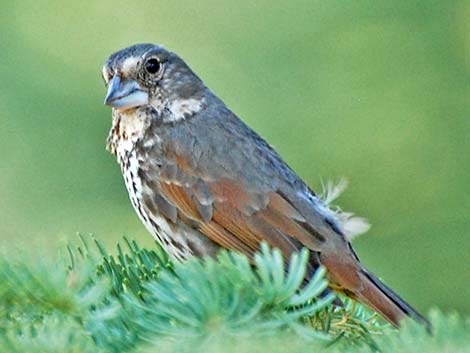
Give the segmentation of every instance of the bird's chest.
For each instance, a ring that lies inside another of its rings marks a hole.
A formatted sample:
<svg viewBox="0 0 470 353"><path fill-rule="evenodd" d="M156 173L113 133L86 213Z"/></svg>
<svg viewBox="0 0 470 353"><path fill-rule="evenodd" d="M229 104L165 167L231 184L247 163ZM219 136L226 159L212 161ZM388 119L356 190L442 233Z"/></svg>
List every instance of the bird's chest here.
<svg viewBox="0 0 470 353"><path fill-rule="evenodd" d="M109 135L107 148L115 155L120 166L130 200L141 221L158 242L165 248L170 255L179 260L186 258L192 251L189 247L184 229L179 228L172 224L155 209L149 208L148 198L152 198L156 190L152 190L147 180L143 179L149 164L159 165L161 146L162 142L156 133L148 134L144 132L151 126L144 121L138 122L130 122L123 119L113 119L113 126ZM158 183L159 173L158 168L154 170L154 176Z"/></svg>
<svg viewBox="0 0 470 353"><path fill-rule="evenodd" d="M120 113L113 114L113 123L108 137L107 148L116 158L120 166L128 193L132 203L137 212L141 215L143 211L141 206L142 188L142 183L139 176L139 171L143 162L144 158L139 151L138 145L143 143L147 130L150 126L150 121L145 115L135 112L128 115Z"/></svg>

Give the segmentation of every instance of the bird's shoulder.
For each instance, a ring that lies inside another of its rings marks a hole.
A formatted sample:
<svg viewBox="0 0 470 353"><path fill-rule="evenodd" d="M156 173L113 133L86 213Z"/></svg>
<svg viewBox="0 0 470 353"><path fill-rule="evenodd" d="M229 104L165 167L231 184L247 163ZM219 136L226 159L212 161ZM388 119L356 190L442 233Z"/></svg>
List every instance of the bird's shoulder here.
<svg viewBox="0 0 470 353"><path fill-rule="evenodd" d="M150 127L145 138L141 143L141 147L150 158L145 159L151 161L155 157L185 160L193 173L198 173L208 178L232 178L248 184L254 184L259 188L278 188L285 184L294 187L305 187L304 183L275 150L274 148L233 113L224 104L210 104L207 108L188 119L172 124L161 124L157 122Z"/></svg>

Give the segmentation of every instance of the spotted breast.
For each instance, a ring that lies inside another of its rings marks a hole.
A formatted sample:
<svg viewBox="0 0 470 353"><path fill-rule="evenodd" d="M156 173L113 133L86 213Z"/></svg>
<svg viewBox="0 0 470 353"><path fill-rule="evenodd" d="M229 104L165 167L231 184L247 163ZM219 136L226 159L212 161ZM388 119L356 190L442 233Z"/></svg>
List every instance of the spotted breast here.
<svg viewBox="0 0 470 353"><path fill-rule="evenodd" d="M161 142L157 136L144 140L146 133L152 122L147 111L143 109L130 115L125 112L114 111L112 127L109 133L106 148L116 157L121 169L130 200L137 214L147 229L171 257L175 259L181 261L191 256L213 256L220 247L196 230L197 225L192 225L186 218L185 222L176 214L172 216L167 213L168 206L163 198L159 197L158 190L162 188L158 180L149 180L143 166L146 156L142 154L142 147L144 143L147 148L150 144L153 151L158 151L158 147ZM154 155L154 165L159 165L158 157ZM168 216L175 221L168 223Z"/></svg>

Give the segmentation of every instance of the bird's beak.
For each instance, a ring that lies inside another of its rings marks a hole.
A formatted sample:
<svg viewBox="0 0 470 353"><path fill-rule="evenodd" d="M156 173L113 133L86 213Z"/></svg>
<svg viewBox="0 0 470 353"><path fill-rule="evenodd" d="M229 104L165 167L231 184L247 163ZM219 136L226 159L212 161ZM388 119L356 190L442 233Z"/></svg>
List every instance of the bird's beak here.
<svg viewBox="0 0 470 353"><path fill-rule="evenodd" d="M133 80L121 81L121 78L117 75L115 75L108 84L108 89L107 94L104 101L104 104L111 106L120 110L125 110L148 104L149 98L148 93L143 91L136 81Z"/></svg>

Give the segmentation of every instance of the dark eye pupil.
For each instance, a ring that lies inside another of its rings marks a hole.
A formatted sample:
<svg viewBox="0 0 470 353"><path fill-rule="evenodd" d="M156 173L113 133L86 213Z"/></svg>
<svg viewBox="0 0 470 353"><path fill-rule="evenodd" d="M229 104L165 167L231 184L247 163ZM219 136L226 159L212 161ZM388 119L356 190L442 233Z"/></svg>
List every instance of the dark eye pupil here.
<svg viewBox="0 0 470 353"><path fill-rule="evenodd" d="M148 73L154 74L158 72L160 67L160 64L157 59L150 59L146 62L145 67Z"/></svg>

